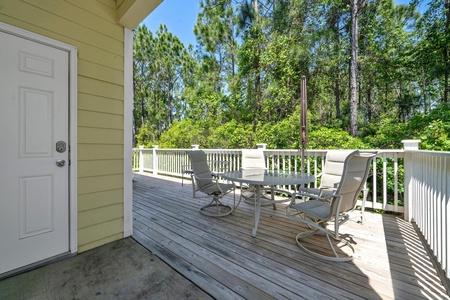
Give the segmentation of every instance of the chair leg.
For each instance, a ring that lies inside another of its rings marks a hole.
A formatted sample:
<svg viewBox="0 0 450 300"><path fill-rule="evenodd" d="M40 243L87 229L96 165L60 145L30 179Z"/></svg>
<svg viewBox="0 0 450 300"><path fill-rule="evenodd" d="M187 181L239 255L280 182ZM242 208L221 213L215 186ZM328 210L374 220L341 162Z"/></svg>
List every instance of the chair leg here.
<svg viewBox="0 0 450 300"><path fill-rule="evenodd" d="M195 179L193 175L191 174L192 185L193 191L193 198L196 198L195 194L196 192L196 188Z"/></svg>
<svg viewBox="0 0 450 300"><path fill-rule="evenodd" d="M297 234L296 238L296 242L299 247L306 252L311 255L315 256L324 260L336 262L347 262L353 260L353 255L355 252L355 250L351 243L343 238L335 232L330 231L326 228L326 224L319 223L319 224L312 222L307 221L306 224L311 228L315 228L315 229ZM327 244L334 255L327 255L316 252L307 248L302 244L302 240L306 238L311 237L314 235L325 235L327 239ZM333 240L338 241L349 248L352 252L350 256L341 256L337 253L336 248L338 246L333 244Z"/></svg>
<svg viewBox="0 0 450 300"><path fill-rule="evenodd" d="M215 196L212 201L208 204L204 206L201 207L199 211L203 214L207 216L214 217L221 217L229 215L233 212L233 208L231 206L223 204L224 203L220 202L219 197Z"/></svg>

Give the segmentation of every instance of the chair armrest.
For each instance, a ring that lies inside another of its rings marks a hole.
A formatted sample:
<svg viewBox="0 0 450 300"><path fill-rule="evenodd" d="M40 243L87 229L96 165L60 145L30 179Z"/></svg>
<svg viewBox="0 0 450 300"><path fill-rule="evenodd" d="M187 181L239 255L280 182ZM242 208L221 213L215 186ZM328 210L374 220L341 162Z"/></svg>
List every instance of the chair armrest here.
<svg viewBox="0 0 450 300"><path fill-rule="evenodd" d="M187 165L183 165L182 168L182 173L185 173L192 174L193 172L190 164L185 164Z"/></svg>
<svg viewBox="0 0 450 300"><path fill-rule="evenodd" d="M295 203L295 196L306 197L310 198L311 199L322 201L326 201L336 196L338 196L337 194L333 194L325 197L315 194L299 192L297 192L293 194L293 200Z"/></svg>

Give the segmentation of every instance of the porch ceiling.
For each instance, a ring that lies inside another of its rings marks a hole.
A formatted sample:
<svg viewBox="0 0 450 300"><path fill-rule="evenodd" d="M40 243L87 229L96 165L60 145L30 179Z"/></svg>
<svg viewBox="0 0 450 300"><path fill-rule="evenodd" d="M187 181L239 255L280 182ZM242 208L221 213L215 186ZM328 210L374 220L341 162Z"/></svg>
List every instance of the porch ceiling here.
<svg viewBox="0 0 450 300"><path fill-rule="evenodd" d="M123 26L131 30L135 29L139 25L158 5L162 3L163 0L117 0L117 4L116 17L118 23Z"/></svg>

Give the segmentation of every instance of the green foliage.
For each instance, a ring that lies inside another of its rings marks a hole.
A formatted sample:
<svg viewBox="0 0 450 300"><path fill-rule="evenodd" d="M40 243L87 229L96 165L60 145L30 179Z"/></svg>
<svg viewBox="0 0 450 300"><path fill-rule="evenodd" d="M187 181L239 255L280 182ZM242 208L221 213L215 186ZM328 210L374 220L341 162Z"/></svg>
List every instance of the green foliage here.
<svg viewBox="0 0 450 300"><path fill-rule="evenodd" d="M202 121L194 121L191 119L187 119L175 122L171 124L170 128L163 133L158 141L154 142L162 148L191 148L191 145L196 144L201 145L205 145L207 141L207 136L209 135L208 130L206 126L206 122Z"/></svg>
<svg viewBox="0 0 450 300"><path fill-rule="evenodd" d="M202 0L194 32L197 39L197 47L186 47L162 25L154 34L143 26L135 29L134 52L134 123L136 142L145 145L158 144L162 147L188 147L195 143L204 148L253 148L256 143L266 143L269 148L298 149L300 143L299 128L300 80L303 75L307 78L309 133L309 149L356 148L402 148L402 139L421 139L421 149L449 150L449 107L441 103L448 101L450 63L448 19L448 1L441 0L431 1L425 14L416 13L418 0L413 0L410 5L396 5L394 0L375 0L359 1L358 21L360 26L358 39L357 116L358 138L353 138L346 132L354 127L354 113L355 101L349 102L350 72L350 6L348 1L338 0L305 1L301 0L280 1L264 0Z"/></svg>
<svg viewBox="0 0 450 300"><path fill-rule="evenodd" d="M412 138L421 140L420 149L431 150L450 151L450 103L442 103L428 114L424 115L420 114L415 116L408 122L407 130L410 134Z"/></svg>
<svg viewBox="0 0 450 300"><path fill-rule="evenodd" d="M214 129L211 133L206 144L208 148L225 149L230 149L253 148L254 146L254 134L251 125L247 124L248 125L237 123L236 119L231 121L220 126Z"/></svg>
<svg viewBox="0 0 450 300"><path fill-rule="evenodd" d="M352 137L349 133L341 129L321 127L316 130L309 133L309 148L312 149L369 149L372 147L360 141L360 139Z"/></svg>
<svg viewBox="0 0 450 300"><path fill-rule="evenodd" d="M300 144L299 123L299 119L296 120L296 123L290 118L277 123L267 123L260 127L258 131L256 143L263 143L267 144L267 148L274 149L298 149L298 145Z"/></svg>
<svg viewBox="0 0 450 300"><path fill-rule="evenodd" d="M378 123L371 125L372 131L367 133L364 139L366 143L371 145L375 148L386 149L399 149L403 146L401 141L405 139L417 139L422 141L419 145L420 149L443 151L450 151L450 104L446 103L442 103L432 110L427 114L417 114L405 123L400 122L394 118L385 118Z"/></svg>
<svg viewBox="0 0 450 300"><path fill-rule="evenodd" d="M152 141L155 141L159 135L157 130L154 124L152 124L147 120L145 124L142 125L139 129L137 134L136 135L136 144L139 145L143 145L148 147L152 147Z"/></svg>
<svg viewBox="0 0 450 300"><path fill-rule="evenodd" d="M377 123L372 124L368 130L372 130L372 132L367 132L365 138L363 139L367 144L372 145L373 148L378 149L399 149L403 147L401 141L408 138L408 134L406 130L408 124L399 122L397 118L390 118L386 117L381 120Z"/></svg>

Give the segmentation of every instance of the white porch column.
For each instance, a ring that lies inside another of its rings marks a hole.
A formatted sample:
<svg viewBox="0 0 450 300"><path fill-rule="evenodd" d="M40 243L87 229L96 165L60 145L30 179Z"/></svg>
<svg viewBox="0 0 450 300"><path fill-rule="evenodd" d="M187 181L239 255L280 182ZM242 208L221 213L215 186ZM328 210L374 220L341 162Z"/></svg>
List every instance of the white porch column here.
<svg viewBox="0 0 450 300"><path fill-rule="evenodd" d="M124 168L124 227L124 237L132 236L133 230L133 220L132 203L133 199L132 188L132 180L133 176L132 169L132 125L133 103L133 31L132 31L124 27L124 118L124 162L123 160Z"/></svg>
<svg viewBox="0 0 450 300"><path fill-rule="evenodd" d="M401 140L404 145L404 190L405 188L404 195L404 219L409 222L412 222L411 215L412 201L414 201L413 197L412 188L412 184L414 168L413 167L412 153L408 151L418 150L418 146L421 140Z"/></svg>

